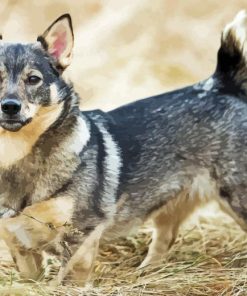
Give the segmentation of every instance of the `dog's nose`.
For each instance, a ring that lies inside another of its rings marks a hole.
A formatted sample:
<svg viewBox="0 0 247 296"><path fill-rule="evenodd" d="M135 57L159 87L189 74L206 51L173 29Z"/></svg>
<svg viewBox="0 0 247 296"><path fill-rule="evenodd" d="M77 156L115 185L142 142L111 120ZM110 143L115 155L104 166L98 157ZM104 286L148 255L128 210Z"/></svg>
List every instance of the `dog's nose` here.
<svg viewBox="0 0 247 296"><path fill-rule="evenodd" d="M15 115L20 112L21 108L21 102L19 100L10 98L6 98L1 101L1 108L2 112L8 115Z"/></svg>

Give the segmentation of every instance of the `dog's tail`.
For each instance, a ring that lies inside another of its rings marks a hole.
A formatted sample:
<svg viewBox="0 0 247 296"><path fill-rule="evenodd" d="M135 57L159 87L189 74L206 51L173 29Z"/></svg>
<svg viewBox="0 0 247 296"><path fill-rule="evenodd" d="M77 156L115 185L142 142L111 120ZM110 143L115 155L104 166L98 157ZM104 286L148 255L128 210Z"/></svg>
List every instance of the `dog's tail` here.
<svg viewBox="0 0 247 296"><path fill-rule="evenodd" d="M222 33L221 40L221 46L218 52L218 60L217 64L216 73L220 78L224 80L224 85L229 89L227 90L235 92L238 91L247 94L247 46L246 42L247 34L247 13L243 10L239 12L231 23L227 24Z"/></svg>

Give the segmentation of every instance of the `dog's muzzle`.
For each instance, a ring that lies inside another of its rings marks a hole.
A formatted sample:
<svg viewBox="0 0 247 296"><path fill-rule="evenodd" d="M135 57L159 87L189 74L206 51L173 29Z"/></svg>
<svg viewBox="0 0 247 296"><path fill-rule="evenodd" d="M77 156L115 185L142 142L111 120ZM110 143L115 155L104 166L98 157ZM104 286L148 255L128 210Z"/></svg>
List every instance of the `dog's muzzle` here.
<svg viewBox="0 0 247 296"><path fill-rule="evenodd" d="M2 112L8 116L12 116L17 114L20 113L21 109L21 102L19 100L10 98L6 98L1 101L1 108Z"/></svg>
<svg viewBox="0 0 247 296"><path fill-rule="evenodd" d="M23 119L20 113L22 106L21 101L15 98L6 98L1 101L1 106L2 115L0 119L0 126L6 130L10 131L15 132L19 130L25 125L31 121L31 119Z"/></svg>

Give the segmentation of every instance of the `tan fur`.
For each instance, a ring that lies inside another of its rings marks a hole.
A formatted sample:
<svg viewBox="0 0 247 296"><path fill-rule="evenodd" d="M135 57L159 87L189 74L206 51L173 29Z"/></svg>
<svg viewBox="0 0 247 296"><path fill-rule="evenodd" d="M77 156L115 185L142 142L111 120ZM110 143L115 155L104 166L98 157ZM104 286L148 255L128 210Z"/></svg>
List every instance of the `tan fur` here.
<svg viewBox="0 0 247 296"><path fill-rule="evenodd" d="M227 202L220 198L216 184L210 177L208 171L204 171L196 177L189 188L185 190L154 213L149 217L153 220L154 226L152 241L147 256L140 266L142 268L150 264L160 263L160 260L165 257L169 249L172 245L176 238L179 227L195 210L197 208L205 204L211 200L216 200L224 212L232 217L240 226L243 230L247 230L245 222L234 213Z"/></svg>
<svg viewBox="0 0 247 296"><path fill-rule="evenodd" d="M53 104L57 103L59 97L58 92L58 91L57 87L55 83L52 83L50 86L50 98L51 104Z"/></svg>
<svg viewBox="0 0 247 296"><path fill-rule="evenodd" d="M32 250L28 250L26 249L10 243L9 245L7 241L6 241L13 259L16 264L18 270L23 278L37 280L43 271L43 267L42 265L43 261L43 257L41 253L38 251Z"/></svg>
<svg viewBox="0 0 247 296"><path fill-rule="evenodd" d="M74 282L81 286L85 284L90 277L92 270L94 266L96 256L98 252L99 242L101 236L104 229L105 229L105 225L102 224L97 227L85 240L84 242L71 258L67 265L63 268L61 268L58 275L56 284L60 284L67 281Z"/></svg>
<svg viewBox="0 0 247 296"><path fill-rule="evenodd" d="M212 199L218 199L218 194L215 182L210 177L209 173L205 170L195 177L190 187L185 189L173 199L169 201L166 205L162 207L153 213L150 218L153 220L154 228L152 240L147 256L140 266L142 268L150 264L160 263L160 260L165 257L169 249L172 245L176 238L179 227L195 210L197 208L205 204Z"/></svg>
<svg viewBox="0 0 247 296"><path fill-rule="evenodd" d="M56 244L57 248L61 248L60 242L63 234L67 231L69 231L68 225L71 220L74 204L72 199L68 197L63 197L59 198L54 198L35 204L24 209L22 213L16 217L3 219L0 220L0 237L5 240L10 249L12 255L22 276L26 278L35 278L40 272L42 258L41 253L42 249L51 242Z"/></svg>
<svg viewBox="0 0 247 296"><path fill-rule="evenodd" d="M54 105L49 107L41 107L35 112L37 112L32 121L17 132L11 132L4 129L0 127L0 166L5 168L13 164L19 160L25 157L31 150L33 146L36 142L40 136L57 118L61 112L63 104L58 105ZM29 109L34 108L31 103Z"/></svg>
<svg viewBox="0 0 247 296"><path fill-rule="evenodd" d="M57 248L61 248L62 235L70 230L66 225L70 223L74 205L72 199L66 197L52 199L35 204L26 208L19 216L12 218L8 218L0 220L0 237L5 240L17 265L22 277L36 280L42 270L42 257L41 252L45 245L52 242L57 244ZM102 224L97 227L85 240L79 249L73 255L66 266L62 266L56 279L52 284L60 284L65 280L75 281L81 285L85 284L91 273L98 250L99 240L104 229L105 225Z"/></svg>

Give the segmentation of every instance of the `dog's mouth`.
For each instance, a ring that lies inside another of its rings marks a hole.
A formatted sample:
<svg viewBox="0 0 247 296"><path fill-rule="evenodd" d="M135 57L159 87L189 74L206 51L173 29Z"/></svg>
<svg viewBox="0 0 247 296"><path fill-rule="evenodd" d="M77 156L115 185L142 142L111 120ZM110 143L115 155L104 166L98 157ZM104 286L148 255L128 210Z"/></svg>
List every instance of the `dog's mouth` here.
<svg viewBox="0 0 247 296"><path fill-rule="evenodd" d="M0 120L0 126L4 129L8 131L15 132L19 131L21 128L31 122L32 118L29 118L25 120L16 120L12 119L4 120Z"/></svg>

